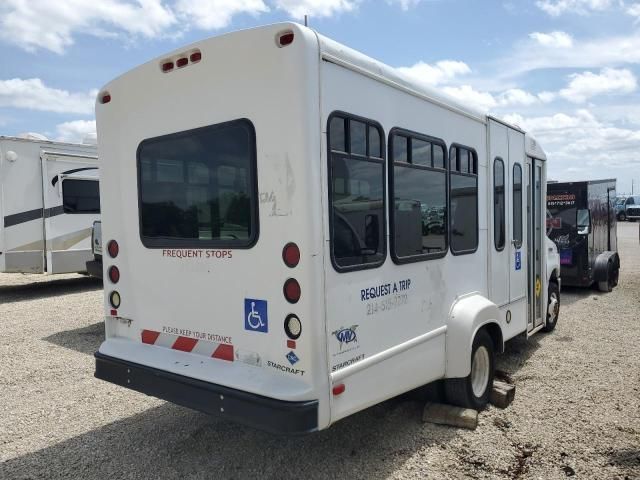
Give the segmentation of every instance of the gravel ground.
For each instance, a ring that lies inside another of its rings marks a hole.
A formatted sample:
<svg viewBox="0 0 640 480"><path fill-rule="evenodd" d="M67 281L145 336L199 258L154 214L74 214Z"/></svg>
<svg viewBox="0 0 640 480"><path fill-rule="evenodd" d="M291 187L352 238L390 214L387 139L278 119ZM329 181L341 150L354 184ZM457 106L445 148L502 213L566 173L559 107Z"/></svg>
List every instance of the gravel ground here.
<svg viewBox="0 0 640 480"><path fill-rule="evenodd" d="M638 224L623 223L618 226L622 265L620 284L610 295L590 290L563 290L561 316L555 333L511 341L498 366L512 376L517 386L516 400L506 411L490 407L481 414L478 430L470 431L421 423L422 392L413 392L347 418L323 432L296 438L274 436L213 418L93 379L93 354L104 336L100 319L101 285L93 280L75 275L53 277L0 275L0 479L9 478L331 478L529 478L640 479L640 247L638 243Z"/></svg>

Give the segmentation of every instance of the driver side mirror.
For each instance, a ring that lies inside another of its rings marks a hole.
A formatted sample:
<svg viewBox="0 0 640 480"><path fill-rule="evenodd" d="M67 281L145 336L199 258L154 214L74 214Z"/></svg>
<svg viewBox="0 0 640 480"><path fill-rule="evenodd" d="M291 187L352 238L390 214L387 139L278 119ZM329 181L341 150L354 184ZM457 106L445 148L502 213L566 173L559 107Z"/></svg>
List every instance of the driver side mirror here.
<svg viewBox="0 0 640 480"><path fill-rule="evenodd" d="M588 235L592 230L591 217L591 213L589 209L578 209L577 212L577 220L576 222L578 235Z"/></svg>

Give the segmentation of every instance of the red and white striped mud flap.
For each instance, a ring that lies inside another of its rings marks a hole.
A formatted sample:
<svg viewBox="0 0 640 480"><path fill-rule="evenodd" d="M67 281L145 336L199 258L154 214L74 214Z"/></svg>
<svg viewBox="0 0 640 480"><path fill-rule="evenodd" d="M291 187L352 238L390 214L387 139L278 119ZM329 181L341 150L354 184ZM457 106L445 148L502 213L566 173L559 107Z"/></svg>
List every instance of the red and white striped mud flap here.
<svg viewBox="0 0 640 480"><path fill-rule="evenodd" d="M149 330L142 330L141 335L142 343L181 351L229 361L234 361L234 349L233 345L202 340L194 339L189 337L181 336Z"/></svg>

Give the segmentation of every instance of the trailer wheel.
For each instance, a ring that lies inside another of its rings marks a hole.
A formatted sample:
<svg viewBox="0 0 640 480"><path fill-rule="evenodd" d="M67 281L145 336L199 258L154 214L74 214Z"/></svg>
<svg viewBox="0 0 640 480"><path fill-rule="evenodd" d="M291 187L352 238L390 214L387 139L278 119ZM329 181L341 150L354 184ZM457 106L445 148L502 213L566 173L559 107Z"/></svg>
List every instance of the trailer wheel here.
<svg viewBox="0 0 640 480"><path fill-rule="evenodd" d="M607 268L607 277L605 281L598 282L598 289L603 292L611 292L613 288L617 285L618 281L619 274L619 270L612 261L609 261Z"/></svg>
<svg viewBox="0 0 640 480"><path fill-rule="evenodd" d="M543 328L543 332L550 332L554 330L556 326L558 320L560 309L560 293L558 284L554 282L550 282L548 289L548 300L547 317L545 325Z"/></svg>
<svg viewBox="0 0 640 480"><path fill-rule="evenodd" d="M488 403L493 383L495 368L495 357L493 340L487 331L483 329L478 332L473 342L471 356L471 372L466 378L454 378L445 380L445 391L446 397L449 403L459 406L479 410L483 409Z"/></svg>

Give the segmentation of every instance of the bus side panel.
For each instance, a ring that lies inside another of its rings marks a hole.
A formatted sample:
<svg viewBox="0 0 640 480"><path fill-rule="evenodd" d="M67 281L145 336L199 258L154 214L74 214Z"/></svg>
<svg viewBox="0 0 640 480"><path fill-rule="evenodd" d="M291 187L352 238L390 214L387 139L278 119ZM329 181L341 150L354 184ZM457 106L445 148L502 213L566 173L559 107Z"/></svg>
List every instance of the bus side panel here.
<svg viewBox="0 0 640 480"><path fill-rule="evenodd" d="M43 253L44 245L43 232L41 171L39 155L39 147L37 143L6 140L0 143L1 152L0 173L0 222L2 226L0 230L0 272L41 273L45 270ZM17 155L17 159L9 162L6 154L10 151Z"/></svg>
<svg viewBox="0 0 640 480"><path fill-rule="evenodd" d="M332 408L332 421L383 400L444 376L445 370L444 334L451 305L457 296L475 291L487 296L487 211L484 199L487 195L486 126L481 122L458 114L335 64L323 61L321 66L322 78L322 124L325 129L331 112L341 111L379 122L384 129L385 143L388 147L390 129L399 127L442 139L448 148L454 142L474 148L478 155L478 228L478 247L475 253L456 256L449 252L442 258L399 265L394 263L388 253L383 265L377 268L340 273L327 260L326 275L327 331L330 367L332 379L339 379L342 368L357 368L358 363L374 356L384 355L385 360L344 379L346 390L340 397L335 399ZM394 348L407 342L414 346L395 356ZM324 209L325 232L329 233L330 211ZM325 256L331 258L331 240L327 237ZM325 160L324 187L328 184L327 160ZM414 345L411 341L424 335L425 341ZM339 335L346 330L352 329L356 336Z"/></svg>

